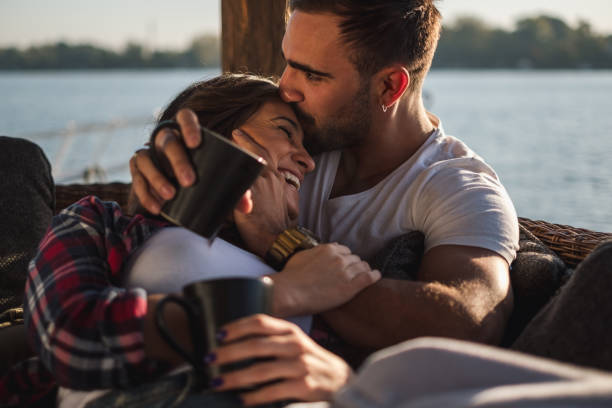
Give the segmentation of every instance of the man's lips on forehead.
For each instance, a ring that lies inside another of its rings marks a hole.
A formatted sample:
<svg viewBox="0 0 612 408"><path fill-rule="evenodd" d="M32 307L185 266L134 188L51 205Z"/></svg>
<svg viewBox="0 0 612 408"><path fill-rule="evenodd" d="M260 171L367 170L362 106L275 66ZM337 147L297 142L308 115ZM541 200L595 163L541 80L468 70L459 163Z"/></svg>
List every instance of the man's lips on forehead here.
<svg viewBox="0 0 612 408"><path fill-rule="evenodd" d="M308 125L312 125L316 122L315 121L313 116L303 111L297 104L298 103L293 103L292 105L300 123L303 125L301 126Z"/></svg>

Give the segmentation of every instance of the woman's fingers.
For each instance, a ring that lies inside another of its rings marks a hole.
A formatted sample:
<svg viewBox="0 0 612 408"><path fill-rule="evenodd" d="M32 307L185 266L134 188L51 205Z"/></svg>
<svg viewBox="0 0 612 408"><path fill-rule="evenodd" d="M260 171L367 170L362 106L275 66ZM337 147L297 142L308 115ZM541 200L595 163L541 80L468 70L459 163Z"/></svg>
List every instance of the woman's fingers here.
<svg viewBox="0 0 612 408"><path fill-rule="evenodd" d="M241 341L217 348L214 352L214 362L211 364L220 365L237 362L253 358L266 358L270 357L279 358L290 358L298 355L303 351L301 345L287 335L279 336L262 336Z"/></svg>
<svg viewBox="0 0 612 408"><path fill-rule="evenodd" d="M296 358L292 359L287 359L275 360L267 362L256 362L252 365L246 368L225 373L221 378L216 381L221 384L214 389L220 391L234 389L238 389L266 383L278 380L304 377L308 374L305 364L300 363L299 359Z"/></svg>
<svg viewBox="0 0 612 408"><path fill-rule="evenodd" d="M241 338L251 336L276 335L288 334L300 329L295 325L284 320L275 318L264 314L257 314L236 320L223 326L222 330L223 334L223 341L228 343Z"/></svg>
<svg viewBox="0 0 612 408"><path fill-rule="evenodd" d="M216 365L220 365L240 361L245 359L263 357L292 358L304 353L309 340L299 327L292 323L263 314L258 314L237 320L224 326L220 334L223 342L213 353L212 359Z"/></svg>
<svg viewBox="0 0 612 408"><path fill-rule="evenodd" d="M306 378L298 378L264 386L253 391L240 394L241 398L245 406L252 406L280 401L294 400L305 401L322 401L331 399L331 393L327 393L319 392L313 383Z"/></svg>

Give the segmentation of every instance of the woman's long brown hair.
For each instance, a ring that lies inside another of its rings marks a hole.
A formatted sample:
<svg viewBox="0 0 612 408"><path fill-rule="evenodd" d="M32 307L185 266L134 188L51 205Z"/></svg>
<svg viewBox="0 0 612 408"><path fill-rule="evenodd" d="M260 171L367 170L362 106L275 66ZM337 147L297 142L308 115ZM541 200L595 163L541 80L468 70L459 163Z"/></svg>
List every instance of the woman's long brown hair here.
<svg viewBox="0 0 612 408"><path fill-rule="evenodd" d="M280 100L278 86L270 79L251 75L237 74L224 74L212 79L194 83L178 95L168 106L160 116L159 121L172 119L181 108L188 108L195 112L201 125L229 138L231 137L231 132L246 122L265 102L276 99Z"/></svg>

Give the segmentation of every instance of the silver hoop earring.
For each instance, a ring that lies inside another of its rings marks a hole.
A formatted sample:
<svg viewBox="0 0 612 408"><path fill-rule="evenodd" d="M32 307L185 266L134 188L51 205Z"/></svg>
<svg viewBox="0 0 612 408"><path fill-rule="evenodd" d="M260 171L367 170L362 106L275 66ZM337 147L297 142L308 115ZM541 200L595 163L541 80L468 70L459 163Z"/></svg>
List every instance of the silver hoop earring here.
<svg viewBox="0 0 612 408"><path fill-rule="evenodd" d="M383 104L380 106L382 107L382 111L385 113L387 112L388 108L388 107Z"/></svg>

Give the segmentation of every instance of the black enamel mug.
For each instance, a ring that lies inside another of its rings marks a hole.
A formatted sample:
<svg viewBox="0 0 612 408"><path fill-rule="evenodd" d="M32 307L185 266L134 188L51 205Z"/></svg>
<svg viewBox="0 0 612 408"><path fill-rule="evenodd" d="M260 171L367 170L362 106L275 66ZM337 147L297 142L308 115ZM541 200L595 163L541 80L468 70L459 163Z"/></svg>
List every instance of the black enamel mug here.
<svg viewBox="0 0 612 408"><path fill-rule="evenodd" d="M248 366L254 362L249 360L221 366L206 365L204 361L205 356L220 345L217 335L221 327L228 323L238 319L260 313L267 314L271 313L273 282L269 277L253 278L240 277L242 278L227 278L195 282L183 287L183 296L171 295L166 296L159 302L155 312L156 325L163 339L193 367L198 383L196 387L201 389L207 387L211 380L225 372ZM167 327L164 317L164 309L167 303L175 303L183 309L188 317L191 342L193 346L193 351L187 350L180 345Z"/></svg>
<svg viewBox="0 0 612 408"><path fill-rule="evenodd" d="M152 157L156 165L173 184L176 189L176 196L162 206L161 215L173 224L184 227L208 239L214 239L225 221L247 189L252 185L266 164L264 159L242 148L230 140L206 128L201 128L201 144L193 149L186 149L196 175L196 180L191 187L181 187L170 168L167 158L152 149ZM171 128L180 132L180 128L175 121L166 121L159 124L153 132L153 136L160 128Z"/></svg>

